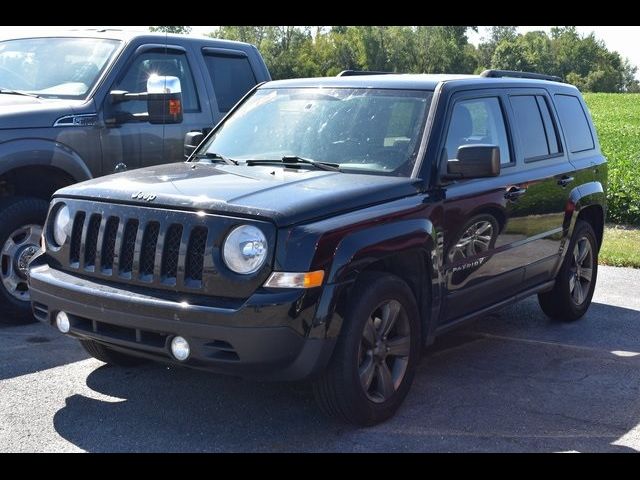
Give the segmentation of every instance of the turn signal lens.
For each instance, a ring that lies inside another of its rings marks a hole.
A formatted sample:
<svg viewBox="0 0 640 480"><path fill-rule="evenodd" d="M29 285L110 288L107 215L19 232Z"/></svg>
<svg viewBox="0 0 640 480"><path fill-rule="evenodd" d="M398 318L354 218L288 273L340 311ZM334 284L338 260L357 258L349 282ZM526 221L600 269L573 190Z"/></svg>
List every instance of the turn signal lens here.
<svg viewBox="0 0 640 480"><path fill-rule="evenodd" d="M324 278L324 271L319 269L318 271L308 272L302 272L298 273L294 272L273 272L263 286L270 288L311 288L321 286Z"/></svg>

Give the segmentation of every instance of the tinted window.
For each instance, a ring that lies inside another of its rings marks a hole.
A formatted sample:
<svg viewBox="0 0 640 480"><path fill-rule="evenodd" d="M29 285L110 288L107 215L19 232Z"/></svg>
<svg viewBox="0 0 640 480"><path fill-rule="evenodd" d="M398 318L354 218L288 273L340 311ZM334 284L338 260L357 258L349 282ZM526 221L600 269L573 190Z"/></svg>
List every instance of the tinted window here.
<svg viewBox="0 0 640 480"><path fill-rule="evenodd" d="M550 151L542 115L535 96L531 95L513 96L510 98L515 116L515 122L517 126L524 156L525 159L548 156Z"/></svg>
<svg viewBox="0 0 640 480"><path fill-rule="evenodd" d="M541 113L545 130L549 152L551 155L559 153L561 151L554 122L553 122L547 102L543 96L535 96Z"/></svg>
<svg viewBox="0 0 640 480"><path fill-rule="evenodd" d="M580 101L577 97L566 95L556 95L555 97L560 119L566 138L569 150L574 153L586 150L590 150L595 147L590 128L584 111Z"/></svg>
<svg viewBox="0 0 640 480"><path fill-rule="evenodd" d="M445 146L448 159L456 158L458 148L463 145L480 144L486 144L497 145L500 149L501 164L507 164L511 162L509 148L503 115L498 98L494 97L487 97L460 101L455 103L449 127Z"/></svg>
<svg viewBox="0 0 640 480"><path fill-rule="evenodd" d="M205 55L205 62L213 84L215 94L220 112L227 112L256 84L256 80L247 57L242 57L209 55Z"/></svg>
<svg viewBox="0 0 640 480"><path fill-rule="evenodd" d="M192 74L184 54L166 54L158 52L148 52L140 55L135 59L120 82L116 85L115 89L128 91L132 93L147 92L147 79L152 74L164 76L174 76L179 78L181 83L184 112L199 111L199 104ZM126 101L118 107L120 111L132 113L143 113L147 111L147 101Z"/></svg>

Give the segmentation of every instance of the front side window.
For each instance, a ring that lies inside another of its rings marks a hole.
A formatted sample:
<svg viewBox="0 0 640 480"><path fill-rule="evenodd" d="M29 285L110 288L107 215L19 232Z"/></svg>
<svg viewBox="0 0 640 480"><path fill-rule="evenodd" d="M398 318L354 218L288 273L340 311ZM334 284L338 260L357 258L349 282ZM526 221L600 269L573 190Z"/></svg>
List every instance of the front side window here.
<svg viewBox="0 0 640 480"><path fill-rule="evenodd" d="M416 160L421 135L433 92L398 90L338 88L294 88L266 89L259 90L238 109L211 138L203 151L225 155L236 160L279 160L286 156L297 156L323 162L336 163L345 171L354 170L371 173L401 176L410 176Z"/></svg>
<svg viewBox="0 0 640 480"><path fill-rule="evenodd" d="M510 151L507 136L504 119L499 99L495 97L485 97L458 101L454 105L448 130L445 146L448 159L456 159L458 148L464 145L480 144L497 145L500 150L500 159L502 166L511 163Z"/></svg>
<svg viewBox="0 0 640 480"><path fill-rule="evenodd" d="M4 89L36 94L45 98L57 98L84 99L111 60L121 41L116 40L90 38L55 37L51 38L36 38L9 40L0 42L0 90Z"/></svg>
<svg viewBox="0 0 640 480"><path fill-rule="evenodd" d="M199 111L199 104L192 74L185 55L181 54L157 52L146 52L136 57L124 76L113 89L127 91L133 93L147 92L147 79L153 74L164 76L175 76L181 81L183 107L185 112ZM122 103L118 108L122 111L134 114L140 114L147 111L147 102L143 100L135 100Z"/></svg>

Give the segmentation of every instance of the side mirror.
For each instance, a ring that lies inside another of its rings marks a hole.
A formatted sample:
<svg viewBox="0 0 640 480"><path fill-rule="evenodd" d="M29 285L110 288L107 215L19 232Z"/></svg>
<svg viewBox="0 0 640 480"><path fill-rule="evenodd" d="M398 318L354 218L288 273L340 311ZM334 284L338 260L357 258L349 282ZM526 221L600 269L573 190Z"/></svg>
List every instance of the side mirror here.
<svg viewBox="0 0 640 480"><path fill-rule="evenodd" d="M204 133L200 131L193 131L189 132L185 135L184 146L184 153L185 159L191 156L191 155L202 141L204 138Z"/></svg>
<svg viewBox="0 0 640 480"><path fill-rule="evenodd" d="M152 124L174 124L183 122L183 115L181 85L179 78L172 76L160 76L153 74L147 79L147 92L133 93L122 90L112 90L109 94L111 104L114 105L129 101L147 101L147 113L138 113L132 114L125 111L113 111L113 118L107 119L106 124L116 125L130 121L142 122L147 121Z"/></svg>
<svg viewBox="0 0 640 480"><path fill-rule="evenodd" d="M152 124L170 124L181 123L183 119L182 97L180 80L176 77L172 76L164 76L152 75L148 78L147 85L147 101L149 118L148 121Z"/></svg>
<svg viewBox="0 0 640 480"><path fill-rule="evenodd" d="M498 146L492 145L464 145L459 147L457 153L457 159L447 161L447 178L471 178L494 177L500 175L500 150Z"/></svg>

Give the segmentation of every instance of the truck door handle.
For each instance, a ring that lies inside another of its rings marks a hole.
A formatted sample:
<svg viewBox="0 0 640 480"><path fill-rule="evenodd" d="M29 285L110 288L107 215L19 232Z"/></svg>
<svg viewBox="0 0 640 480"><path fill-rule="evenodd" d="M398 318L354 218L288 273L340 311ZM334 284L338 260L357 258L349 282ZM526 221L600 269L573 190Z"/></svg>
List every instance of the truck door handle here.
<svg viewBox="0 0 640 480"><path fill-rule="evenodd" d="M574 181L574 177L573 177L565 175L561 177L557 182L558 185L564 187Z"/></svg>
<svg viewBox="0 0 640 480"><path fill-rule="evenodd" d="M516 200L527 192L527 188L515 187L517 186L513 186L509 188L508 188L504 196L505 199L514 201Z"/></svg>

